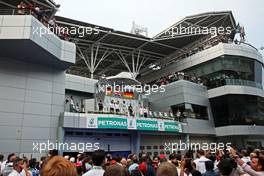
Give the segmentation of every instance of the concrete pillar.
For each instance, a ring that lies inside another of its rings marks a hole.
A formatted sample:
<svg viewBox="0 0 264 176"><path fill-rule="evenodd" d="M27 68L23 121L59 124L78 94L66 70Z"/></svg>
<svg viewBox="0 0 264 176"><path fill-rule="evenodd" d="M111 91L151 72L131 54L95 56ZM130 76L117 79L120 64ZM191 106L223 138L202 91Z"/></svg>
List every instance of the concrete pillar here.
<svg viewBox="0 0 264 176"><path fill-rule="evenodd" d="M65 131L62 127L59 127L58 130L58 143L64 143L64 139ZM58 149L58 155L61 155L62 157L63 153L63 149L62 151L59 147Z"/></svg>
<svg viewBox="0 0 264 176"><path fill-rule="evenodd" d="M133 131L131 134L131 152L136 154L138 155L140 151L140 132L138 131Z"/></svg>

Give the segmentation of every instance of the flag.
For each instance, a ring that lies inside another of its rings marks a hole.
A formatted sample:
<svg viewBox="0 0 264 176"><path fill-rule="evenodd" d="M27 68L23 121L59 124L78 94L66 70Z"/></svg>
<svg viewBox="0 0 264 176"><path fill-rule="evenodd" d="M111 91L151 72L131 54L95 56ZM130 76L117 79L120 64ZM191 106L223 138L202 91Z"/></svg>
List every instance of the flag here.
<svg viewBox="0 0 264 176"><path fill-rule="evenodd" d="M123 94L124 98L129 98L130 99L134 97L134 93L132 92L124 92Z"/></svg>

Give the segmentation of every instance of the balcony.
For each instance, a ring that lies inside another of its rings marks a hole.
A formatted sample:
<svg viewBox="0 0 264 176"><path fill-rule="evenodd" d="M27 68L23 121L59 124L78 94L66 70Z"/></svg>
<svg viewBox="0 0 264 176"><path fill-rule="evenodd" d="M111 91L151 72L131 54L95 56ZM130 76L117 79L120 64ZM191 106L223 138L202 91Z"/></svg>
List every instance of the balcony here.
<svg viewBox="0 0 264 176"><path fill-rule="evenodd" d="M95 129L114 129L129 130L152 131L156 131L171 132L178 133L182 132L181 124L177 121L166 119L149 118L139 117L129 117L124 115L99 113L93 112L95 113L79 113L63 112L60 117L60 127L69 128Z"/></svg>
<svg viewBox="0 0 264 176"><path fill-rule="evenodd" d="M1 50L0 57L6 58L5 57L27 62L35 63L45 65L56 67L63 69L67 68L71 65L75 63L76 48L75 44L67 41L62 40L52 32L38 20L34 16L30 15L12 15L12 12L11 15L0 15L0 44Z"/></svg>

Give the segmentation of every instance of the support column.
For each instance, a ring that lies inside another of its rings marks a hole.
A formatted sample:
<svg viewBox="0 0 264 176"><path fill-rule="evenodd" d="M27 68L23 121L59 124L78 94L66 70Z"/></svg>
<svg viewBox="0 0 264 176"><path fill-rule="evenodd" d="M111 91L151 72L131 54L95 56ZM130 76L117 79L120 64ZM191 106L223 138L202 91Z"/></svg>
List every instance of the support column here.
<svg viewBox="0 0 264 176"><path fill-rule="evenodd" d="M65 131L62 127L59 127L58 130L58 145L60 143L64 143L64 139ZM58 155L62 156L63 154L63 152L59 147L58 151Z"/></svg>
<svg viewBox="0 0 264 176"><path fill-rule="evenodd" d="M80 58L82 58L85 63L87 67L90 72L92 80L94 77L94 73L99 65L104 60L110 55L111 55L113 51L109 51L109 49L107 49L105 50L103 55L99 56L98 55L99 50L100 46L100 44L98 44L95 51L94 52L94 47L96 46L92 45L90 48L86 49L88 50L85 57L84 51L80 49L81 48L77 45L78 52L77 53ZM90 57L89 55L90 53Z"/></svg>
<svg viewBox="0 0 264 176"><path fill-rule="evenodd" d="M183 141L185 144L189 144L190 142L190 138L189 134L185 134L184 137Z"/></svg>
<svg viewBox="0 0 264 176"><path fill-rule="evenodd" d="M131 152L136 154L138 155L140 151L140 132L138 131L133 131L131 135Z"/></svg>

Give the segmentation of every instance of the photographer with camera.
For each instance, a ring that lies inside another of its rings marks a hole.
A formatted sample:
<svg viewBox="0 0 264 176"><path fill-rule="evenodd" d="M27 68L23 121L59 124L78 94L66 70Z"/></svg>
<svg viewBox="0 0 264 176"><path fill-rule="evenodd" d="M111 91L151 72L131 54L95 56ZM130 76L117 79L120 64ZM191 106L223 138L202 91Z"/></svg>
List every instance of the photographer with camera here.
<svg viewBox="0 0 264 176"><path fill-rule="evenodd" d="M232 158L236 161L236 163L242 167L244 171L245 172L251 176L264 176L264 160L263 156L260 156L258 155L252 158L250 166L241 159L240 158L235 149L231 148L230 150L230 154Z"/></svg>

